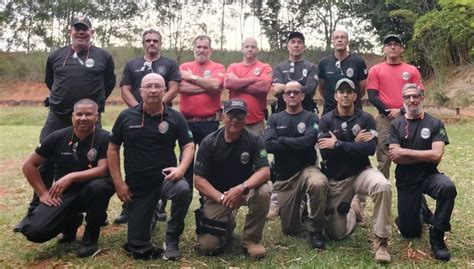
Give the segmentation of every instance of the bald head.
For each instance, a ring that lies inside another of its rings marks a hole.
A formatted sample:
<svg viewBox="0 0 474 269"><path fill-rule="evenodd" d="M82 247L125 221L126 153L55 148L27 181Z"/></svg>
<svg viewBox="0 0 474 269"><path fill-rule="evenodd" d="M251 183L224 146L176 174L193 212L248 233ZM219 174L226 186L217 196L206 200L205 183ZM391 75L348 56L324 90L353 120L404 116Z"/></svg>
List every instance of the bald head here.
<svg viewBox="0 0 474 269"><path fill-rule="evenodd" d="M302 89L302 85L299 82L295 81L291 81L285 84L285 90L294 89L300 90Z"/></svg>
<svg viewBox="0 0 474 269"><path fill-rule="evenodd" d="M153 83L151 84L155 84L155 82L159 82L163 86L165 85L165 81L163 77L160 75L156 73L150 73L146 75L142 78L141 85L141 87L143 87L151 82Z"/></svg>
<svg viewBox="0 0 474 269"><path fill-rule="evenodd" d="M244 61L248 62L246 63L251 63L256 61L257 55L259 51L258 46L256 39L252 37L248 37L243 41L241 51L244 57Z"/></svg>

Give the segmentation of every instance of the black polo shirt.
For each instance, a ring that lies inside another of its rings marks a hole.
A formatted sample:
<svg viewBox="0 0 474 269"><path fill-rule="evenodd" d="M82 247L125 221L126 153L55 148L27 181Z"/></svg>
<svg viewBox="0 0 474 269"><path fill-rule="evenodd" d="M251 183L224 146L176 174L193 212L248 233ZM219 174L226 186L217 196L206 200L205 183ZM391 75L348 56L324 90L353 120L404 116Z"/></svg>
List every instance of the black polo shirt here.
<svg viewBox="0 0 474 269"><path fill-rule="evenodd" d="M221 128L210 134L201 142L195 162L194 173L207 179L212 186L221 192L226 191L235 186L242 183L246 180L257 170L268 165L267 153L265 149L264 143L262 138L254 133L244 129L239 139L231 143L226 142L224 138L224 128Z"/></svg>
<svg viewBox="0 0 474 269"><path fill-rule="evenodd" d="M318 73L317 66L312 63L308 61L304 60L297 62L292 62L288 60L283 62L282 62L275 67L273 71L273 83L278 83L285 84L291 81L295 81L299 82L302 86L302 92L306 95L302 103L304 109L313 113L315 108L315 103L313 99L318 82ZM278 101L277 112L285 110L286 106L282 94L277 95Z"/></svg>
<svg viewBox="0 0 474 269"><path fill-rule="evenodd" d="M99 160L107 158L107 150L110 134L106 131L98 127L95 128L95 132L81 141L77 136L73 134L73 127L68 127L66 128L55 131L49 135L39 144L35 150L35 152L45 159L53 160L55 167L54 178L56 181L68 173L87 170L92 167L96 167ZM75 190L86 183L75 183L67 190ZM92 154L88 152L96 150L97 154Z"/></svg>
<svg viewBox="0 0 474 269"><path fill-rule="evenodd" d="M322 116L320 123L320 137L330 137L329 130L341 141L341 147L337 149L321 149L321 155L323 159L322 166L322 170L329 179L337 180L341 180L358 174L365 169L371 166L369 155L374 155L378 139L377 136L375 120L372 115L359 109L355 109L354 115L345 117L338 114L336 109ZM359 143L355 142L355 137L364 129L371 132L374 136L373 140Z"/></svg>
<svg viewBox="0 0 474 269"><path fill-rule="evenodd" d="M319 121L316 114L304 110L297 114L290 114L284 111L278 113L272 114L267 122L267 126L264 134L267 151L274 154L276 176L275 180L286 180L304 168L311 165L315 165L316 159L316 152L314 147L316 142L319 129Z"/></svg>
<svg viewBox="0 0 474 269"><path fill-rule="evenodd" d="M99 112L104 112L105 100L111 93L115 85L116 81L114 70L114 62L111 55L106 51L102 49L91 45L89 50L84 50L77 53L77 57L74 57L74 52L69 45L59 49L50 54L47 60L45 72L45 82L50 90L49 102L51 111L58 115L71 115L76 102L84 98L88 98L94 100L99 106Z"/></svg>
<svg viewBox="0 0 474 269"><path fill-rule="evenodd" d="M152 62L151 66L147 66L144 57L139 57L129 61L124 68L123 73L122 79L119 86L128 85L132 85L132 93L134 97L138 102L142 102L142 98L139 91L141 85L141 81L144 76L150 73L158 73L164 78L166 86L168 87L169 81L175 81L180 82L181 78L177 62L171 59L162 56L157 60Z"/></svg>
<svg viewBox="0 0 474 269"><path fill-rule="evenodd" d="M357 94L356 107L362 109L361 102L360 87L359 82L363 80L367 79L368 73L367 66L364 60L359 56L352 54L348 54L350 55L341 61L340 61L333 55L328 56L321 59L318 65L319 74L318 72L319 79L325 79L324 96L323 95L324 102L323 115L336 108L337 104L334 98L335 88L338 81L343 78L347 78L353 81L355 85Z"/></svg>
<svg viewBox="0 0 474 269"><path fill-rule="evenodd" d="M447 145L449 142L445 127L442 121L426 113L424 113L423 119L407 119L403 116L397 118L391 122L390 130L385 144L399 144L402 148L406 148L416 150L428 150L432 149L432 143L439 141L443 142ZM407 164L398 164L395 171L396 181L396 187L402 189L420 183L432 174L439 173L437 168L438 164L430 162L417 162L419 163Z"/></svg>
<svg viewBox="0 0 474 269"><path fill-rule="evenodd" d="M155 187L161 184L163 179L162 170L167 167L177 167L177 161L174 149L177 140L180 148L193 141L192 134L182 114L169 107L165 106L163 115L159 114L152 117L143 111L143 102L135 107L124 110L117 119L112 130L111 142L117 145L124 144L124 160L126 179L127 184L132 188L142 188Z"/></svg>

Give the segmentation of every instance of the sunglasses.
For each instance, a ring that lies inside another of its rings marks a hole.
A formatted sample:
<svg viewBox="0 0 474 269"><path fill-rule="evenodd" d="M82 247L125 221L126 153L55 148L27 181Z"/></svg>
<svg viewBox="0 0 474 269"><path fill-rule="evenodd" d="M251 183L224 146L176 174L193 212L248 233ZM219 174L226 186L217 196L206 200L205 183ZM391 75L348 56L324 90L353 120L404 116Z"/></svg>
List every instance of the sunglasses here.
<svg viewBox="0 0 474 269"><path fill-rule="evenodd" d="M403 99L405 100L409 100L413 98L414 100L418 100L423 96L420 94L411 94L407 95L403 95Z"/></svg>
<svg viewBox="0 0 474 269"><path fill-rule="evenodd" d="M227 117L229 117L231 119L236 119L240 121L245 119L246 115L247 114L241 111L230 111L226 113Z"/></svg>
<svg viewBox="0 0 474 269"><path fill-rule="evenodd" d="M292 95L296 95L294 96L301 94L301 91L299 90L291 90L283 92L283 94L288 96Z"/></svg>

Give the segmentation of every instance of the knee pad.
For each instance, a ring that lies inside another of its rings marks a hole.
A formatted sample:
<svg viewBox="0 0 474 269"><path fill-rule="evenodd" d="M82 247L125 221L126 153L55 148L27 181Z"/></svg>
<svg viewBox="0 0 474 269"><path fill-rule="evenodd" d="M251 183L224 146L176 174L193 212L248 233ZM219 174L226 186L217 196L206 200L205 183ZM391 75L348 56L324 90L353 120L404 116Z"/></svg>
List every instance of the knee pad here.
<svg viewBox="0 0 474 269"><path fill-rule="evenodd" d="M201 235L208 234L216 236L221 236L225 238L227 237L229 229L229 227L228 227L230 223L213 220L205 217L202 209L200 208L199 208L195 210L196 232L197 235Z"/></svg>

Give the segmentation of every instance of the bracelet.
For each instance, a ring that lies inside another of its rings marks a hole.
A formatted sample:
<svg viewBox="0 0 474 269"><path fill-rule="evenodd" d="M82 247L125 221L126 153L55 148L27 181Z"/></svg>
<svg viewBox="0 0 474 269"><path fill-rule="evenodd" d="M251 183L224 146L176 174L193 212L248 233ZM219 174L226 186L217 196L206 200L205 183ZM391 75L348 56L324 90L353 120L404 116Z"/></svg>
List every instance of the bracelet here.
<svg viewBox="0 0 474 269"><path fill-rule="evenodd" d="M220 199L221 205L223 201L225 196L223 193L220 198Z"/></svg>

